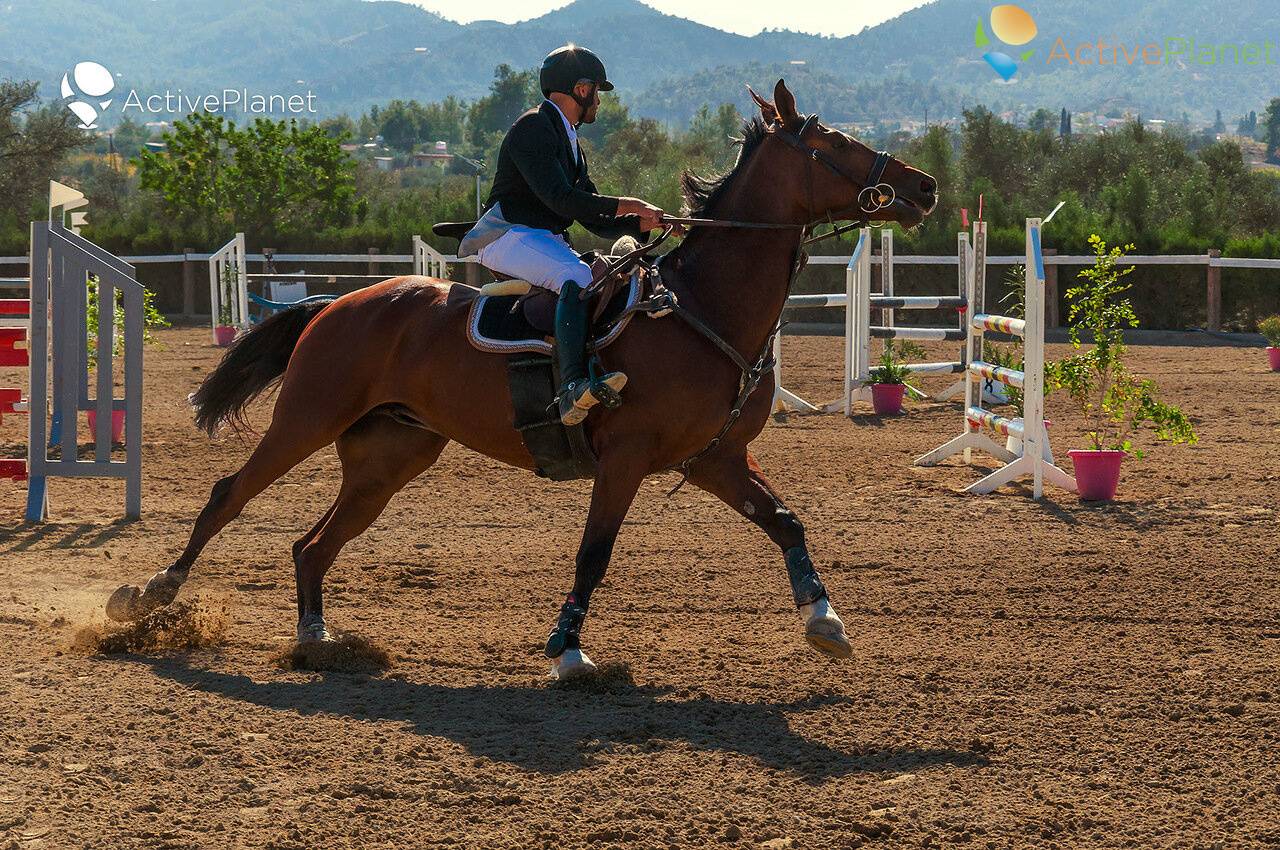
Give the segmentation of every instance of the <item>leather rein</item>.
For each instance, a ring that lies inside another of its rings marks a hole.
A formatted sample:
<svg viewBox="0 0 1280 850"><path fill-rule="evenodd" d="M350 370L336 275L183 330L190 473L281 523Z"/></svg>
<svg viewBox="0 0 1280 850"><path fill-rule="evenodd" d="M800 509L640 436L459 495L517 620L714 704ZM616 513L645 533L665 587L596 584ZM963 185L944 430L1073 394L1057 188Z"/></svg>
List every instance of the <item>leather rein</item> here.
<svg viewBox="0 0 1280 850"><path fill-rule="evenodd" d="M857 210L844 210L818 218L814 217L813 169L807 167L810 223L802 225L695 218L663 217L663 223L667 225L660 236L611 264L610 269L620 269L637 256L651 251L671 235L676 225L684 226L753 229L798 229L802 239L797 246L787 286L787 298L805 262L804 246L869 224L873 215L895 203L896 194L892 186L883 182L884 172L893 158L887 151L878 152L865 180L855 178L825 153L804 143L803 135L818 118L816 113L806 117L800 129L794 135L778 130L773 134L804 155L811 162L819 163L838 176L859 187ZM682 472L682 479L667 495L672 495L688 481L691 466L716 448L738 420L748 400L765 375L774 369L773 343L782 326L780 314L762 349L753 362L748 362L741 354L701 320L679 304L675 294L658 283L658 289L652 297L634 305L628 313L644 312L653 319L673 313L716 347L740 369L741 375L739 392L723 426L706 447L669 470ZM820 235L809 235L812 229L824 221L831 223L832 230ZM846 225L836 225L837 220L848 221Z"/></svg>

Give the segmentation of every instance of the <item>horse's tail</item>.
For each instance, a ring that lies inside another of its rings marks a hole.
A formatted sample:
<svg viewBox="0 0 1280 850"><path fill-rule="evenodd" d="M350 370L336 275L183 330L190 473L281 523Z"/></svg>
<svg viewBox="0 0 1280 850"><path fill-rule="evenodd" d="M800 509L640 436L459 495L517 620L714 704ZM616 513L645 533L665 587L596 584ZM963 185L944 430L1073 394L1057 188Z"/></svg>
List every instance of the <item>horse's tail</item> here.
<svg viewBox="0 0 1280 850"><path fill-rule="evenodd" d="M295 306L272 315L238 338L227 351L219 365L189 398L195 410L195 425L212 436L221 424L226 423L238 430L245 427L244 409L264 391L276 383L284 373L296 344L307 326L330 302L314 302Z"/></svg>

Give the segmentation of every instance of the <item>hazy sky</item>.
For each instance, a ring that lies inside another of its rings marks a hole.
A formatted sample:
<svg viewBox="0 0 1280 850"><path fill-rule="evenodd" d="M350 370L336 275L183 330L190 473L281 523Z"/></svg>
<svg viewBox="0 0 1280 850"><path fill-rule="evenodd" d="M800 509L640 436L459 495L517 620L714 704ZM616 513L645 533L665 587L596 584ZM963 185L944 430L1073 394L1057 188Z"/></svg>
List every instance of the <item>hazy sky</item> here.
<svg viewBox="0 0 1280 850"><path fill-rule="evenodd" d="M648 5L667 14L676 15L727 31L752 35L765 28L782 28L804 32L844 36L891 18L905 11L925 4L928 0L806 0L789 3L767 0L642 0ZM537 17L553 9L567 5L567 0L407 0L456 21L467 22L479 19L499 20L508 23Z"/></svg>

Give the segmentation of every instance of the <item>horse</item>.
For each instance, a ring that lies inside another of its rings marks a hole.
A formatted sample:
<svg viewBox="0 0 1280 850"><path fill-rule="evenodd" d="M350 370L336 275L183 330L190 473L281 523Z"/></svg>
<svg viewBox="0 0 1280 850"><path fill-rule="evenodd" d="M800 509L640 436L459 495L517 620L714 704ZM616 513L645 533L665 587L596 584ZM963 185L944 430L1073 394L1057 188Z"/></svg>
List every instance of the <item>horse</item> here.
<svg viewBox="0 0 1280 850"><path fill-rule="evenodd" d="M580 675L595 669L580 640L592 594L604 575L625 516L645 477L675 469L764 531L781 552L809 645L835 659L853 654L845 629L809 555L803 523L780 499L748 448L770 416L774 381L767 356L809 233L818 222L861 219L874 207L876 219L914 228L937 206L937 182L927 174L798 112L794 96L779 79L772 102L750 91L760 113L746 121L736 162L726 173L706 178L683 172L680 183L691 215L755 224L750 227L695 228L661 260L663 282L693 322L670 318L632 322L618 340L598 354L605 368L629 375L623 404L615 410L598 404L586 422L598 463L572 584L545 646L554 678ZM239 425L249 402L279 382L271 423L240 470L216 482L180 556L140 589L126 585L113 594L107 608L112 619L133 620L174 600L202 549L248 502L307 457L335 442L343 478L334 504L293 546L300 642L330 639L322 601L322 581L344 545L372 525L395 493L433 464L450 441L515 467L533 471L535 463L514 427L505 357L479 351L466 340L467 305L450 298L450 281L415 276L395 277L324 304L301 305L273 315L240 337L192 397L196 424L211 435L223 424ZM381 415L391 406L404 415Z"/></svg>

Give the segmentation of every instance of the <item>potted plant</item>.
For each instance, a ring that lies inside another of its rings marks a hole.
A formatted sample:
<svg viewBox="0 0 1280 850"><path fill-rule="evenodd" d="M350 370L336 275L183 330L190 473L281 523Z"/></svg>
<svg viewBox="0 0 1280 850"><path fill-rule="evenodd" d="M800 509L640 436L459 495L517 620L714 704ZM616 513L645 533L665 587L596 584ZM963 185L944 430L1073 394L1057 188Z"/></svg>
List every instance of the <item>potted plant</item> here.
<svg viewBox="0 0 1280 850"><path fill-rule="evenodd" d="M1273 315L1260 321L1258 325L1259 332L1265 337L1268 343L1267 352L1271 370L1280 372L1280 315Z"/></svg>
<svg viewBox="0 0 1280 850"><path fill-rule="evenodd" d="M1120 269L1116 265L1134 245L1110 248L1096 233L1088 239L1095 253L1095 264L1077 275L1083 282L1067 291L1069 332L1074 354L1046 364L1047 387L1065 390L1089 423L1084 434L1090 448L1070 450L1081 500L1110 501L1116 493L1122 461L1128 454L1140 459L1144 453L1132 443L1144 425L1150 427L1156 439L1193 445L1197 439L1189 419L1180 409L1157 400L1155 383L1135 376L1125 366L1124 328L1137 327L1138 321L1130 300L1119 297L1132 286L1122 281L1135 267ZM1082 336L1087 334L1093 345L1087 352L1082 346Z"/></svg>
<svg viewBox="0 0 1280 850"><path fill-rule="evenodd" d="M905 380L910 370L896 357L892 340L888 340L877 365L869 370L873 408L878 415L901 413L903 400L906 389Z"/></svg>
<svg viewBox="0 0 1280 850"><path fill-rule="evenodd" d="M87 280L86 319L86 342L87 362L90 368L97 368L97 341L99 326L100 306L98 294L98 277L90 275ZM144 288L143 293L143 344L151 344L156 341L150 332L155 328L166 328L171 325L154 306L154 293ZM113 306L112 338L111 345L113 357L123 354L124 338L117 330L124 327L125 317L123 305L118 299ZM111 413L111 439L114 444L123 442L125 411L113 409ZM96 432L97 410L86 410L86 416L90 433Z"/></svg>
<svg viewBox="0 0 1280 850"><path fill-rule="evenodd" d="M216 344L220 347L229 347L234 340L238 329L232 324L231 300L237 281L237 270L229 264L223 267L220 284L220 296L216 323L214 327L214 333Z"/></svg>

